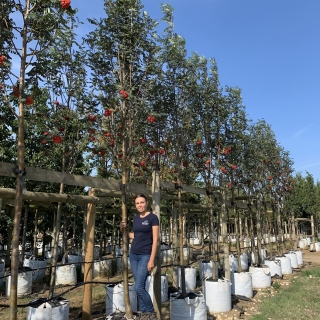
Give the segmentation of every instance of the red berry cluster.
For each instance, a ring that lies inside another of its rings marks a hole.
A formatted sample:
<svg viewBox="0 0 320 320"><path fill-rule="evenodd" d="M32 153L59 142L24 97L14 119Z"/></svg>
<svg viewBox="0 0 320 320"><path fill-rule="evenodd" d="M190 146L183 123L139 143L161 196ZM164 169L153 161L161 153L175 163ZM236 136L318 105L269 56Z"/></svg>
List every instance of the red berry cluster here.
<svg viewBox="0 0 320 320"><path fill-rule="evenodd" d="M71 0L61 0L61 7L64 9L68 9L69 8L71 4Z"/></svg>
<svg viewBox="0 0 320 320"><path fill-rule="evenodd" d="M120 92L119 92L125 100L126 99L128 98L128 93L124 90L120 90Z"/></svg>
<svg viewBox="0 0 320 320"><path fill-rule="evenodd" d="M2 55L0 57L0 65L1 67L6 59L7 59L6 56Z"/></svg>

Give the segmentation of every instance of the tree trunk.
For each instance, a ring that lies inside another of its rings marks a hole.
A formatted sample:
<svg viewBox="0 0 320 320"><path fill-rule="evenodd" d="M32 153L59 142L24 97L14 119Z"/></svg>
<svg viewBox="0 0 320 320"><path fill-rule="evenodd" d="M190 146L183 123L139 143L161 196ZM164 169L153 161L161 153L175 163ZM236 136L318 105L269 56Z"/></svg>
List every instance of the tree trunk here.
<svg viewBox="0 0 320 320"><path fill-rule="evenodd" d="M10 266L11 258L10 260L11 251L11 247L13 232L13 228L8 226L8 232L7 247L5 259L5 266L6 268ZM6 214L9 215L12 222L14 218L14 207L13 207L6 205Z"/></svg>
<svg viewBox="0 0 320 320"><path fill-rule="evenodd" d="M93 280L93 272L94 250L94 245L95 241L94 237L94 233L96 214L96 204L88 204L87 215L86 237L85 254L84 280L85 284L84 287L83 299L82 316L82 320L91 320L92 298L92 283L85 283ZM94 196L95 194L94 189L89 189L89 196Z"/></svg>
<svg viewBox="0 0 320 320"><path fill-rule="evenodd" d="M123 265L122 272L123 278L124 294L124 298L126 317L130 320L133 316L133 314L129 298L129 292L128 269L128 250L129 242L127 230L128 232L128 228L126 227L122 234L122 253L123 251L122 260L122 267ZM122 184L121 188L122 192L122 221L128 221L127 212L127 202L126 195L127 191L126 191L128 179L128 175L126 166L124 161L122 167ZM127 148L123 148L124 159L126 159L125 152Z"/></svg>
<svg viewBox="0 0 320 320"><path fill-rule="evenodd" d="M277 235L278 241L278 253L281 257L282 256L284 252L283 243L283 235L281 223L281 213L280 204L277 204L277 221L278 237Z"/></svg>
<svg viewBox="0 0 320 320"><path fill-rule="evenodd" d="M87 214L88 206L86 206L84 207L83 216L83 224L82 229L83 227L82 234L82 240L81 249L82 257L82 261L85 261L85 257L86 243L86 236L87 218ZM81 273L84 274L84 264L81 264Z"/></svg>
<svg viewBox="0 0 320 320"><path fill-rule="evenodd" d="M210 193L208 197L209 213L209 226L210 240L209 245L210 257L212 268L212 278L215 279L216 279L216 262L217 260L215 247L214 232L214 221L213 201L212 196Z"/></svg>
<svg viewBox="0 0 320 320"><path fill-rule="evenodd" d="M58 248L60 232L61 222L61 210L62 204L63 203L59 202L57 208L55 220L54 233L53 238L54 236L54 243L52 248L51 271L50 283L49 294L49 299L53 298L56 278L56 268L58 260ZM63 186L61 183L60 187L60 191L63 190Z"/></svg>
<svg viewBox="0 0 320 320"><path fill-rule="evenodd" d="M102 219L101 223L100 236L100 242L99 259L103 258L102 257L104 252L104 248L103 243L105 243L104 238L105 240L105 221L104 212L102 209L101 215L101 219Z"/></svg>
<svg viewBox="0 0 320 320"><path fill-rule="evenodd" d="M68 257L69 251L68 253L68 248L67 229L67 211L64 211L63 218L63 251L64 256L66 265L69 261L68 262Z"/></svg>
<svg viewBox="0 0 320 320"><path fill-rule="evenodd" d="M257 257L258 255L258 262L257 260L258 266L261 266L262 264L262 245L261 247L262 232L261 213L261 200L259 199L257 199L257 203L256 210L257 208L256 217L257 221L256 225L257 231L257 246L258 252Z"/></svg>
<svg viewBox="0 0 320 320"><path fill-rule="evenodd" d="M33 247L33 255L36 255L37 253L37 243L38 225L38 209L36 209L35 212L34 222L34 226ZM44 256L45 246L44 242L45 234L43 235L42 248L42 256Z"/></svg>
<svg viewBox="0 0 320 320"><path fill-rule="evenodd" d="M159 231L159 235L156 255L155 258L155 264L154 283L153 287L154 295L153 303L155 311L157 315L157 319L160 320L161 318L161 261L160 238L160 233ZM153 171L152 178L152 209L154 214L156 214L159 220L159 223L161 223L160 210L160 172L157 170ZM160 227L159 230L160 231Z"/></svg>
<svg viewBox="0 0 320 320"><path fill-rule="evenodd" d="M222 195L223 201L221 207L221 215L222 229L222 233L221 231L223 241L224 259L224 264L225 278L230 281L230 272L229 253L229 244L227 230L227 217L226 198L226 194L225 190L222 191Z"/></svg>
<svg viewBox="0 0 320 320"><path fill-rule="evenodd" d="M177 181L179 189L178 190L178 204L179 218L180 244L179 242L180 248L180 261L179 261L181 276L181 288L182 298L185 298L186 296L185 274L184 262L183 247L183 215L181 203L181 190L179 186L180 186L180 181L178 178L178 181Z"/></svg>
<svg viewBox="0 0 320 320"><path fill-rule="evenodd" d="M315 239L315 233L314 222L314 218L312 214L311 216L311 235L312 239L313 251L316 251L315 242L316 242Z"/></svg>
<svg viewBox="0 0 320 320"><path fill-rule="evenodd" d="M29 210L29 204L27 203L25 204L24 217L23 229L22 240L22 245L21 256L21 260L20 262L21 266L23 265L25 253L26 239L27 226Z"/></svg>
<svg viewBox="0 0 320 320"><path fill-rule="evenodd" d="M241 257L241 249L240 245L241 241L239 230L239 225L241 226L240 222L238 221L242 221L240 219L239 212L236 205L235 204L234 209L235 223L236 239L236 243L238 259L238 272L242 272Z"/></svg>

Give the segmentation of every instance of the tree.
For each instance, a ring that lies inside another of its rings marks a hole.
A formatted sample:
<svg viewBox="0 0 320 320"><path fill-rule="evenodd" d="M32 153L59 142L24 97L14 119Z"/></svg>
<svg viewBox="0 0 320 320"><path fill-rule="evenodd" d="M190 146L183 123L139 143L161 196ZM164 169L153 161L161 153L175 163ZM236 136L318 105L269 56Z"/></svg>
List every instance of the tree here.
<svg viewBox="0 0 320 320"><path fill-rule="evenodd" d="M134 142L140 136L148 117L145 106L143 93L147 88L149 79L153 72L154 57L157 49L153 36L154 29L156 24L143 10L140 0L105 0L105 10L107 17L99 20L89 20L96 28L85 40L89 48L89 66L92 71L91 82L96 101L104 109L103 113L104 117L101 125L102 133L105 137L113 157L109 160L118 167L122 182L122 220L127 221L127 204L126 200L127 184L130 180L132 164L135 160L136 151ZM127 258L128 242L127 233L123 232L123 274L125 293L126 316L132 319L132 312L129 301ZM110 136L105 135L110 132Z"/></svg>
<svg viewBox="0 0 320 320"><path fill-rule="evenodd" d="M66 16L74 13L70 6L70 2L66 2L61 3L57 0L49 0L37 2L26 0L24 5L19 1L9 0L2 4L0 15L1 15L1 56L4 56L4 69L1 65L1 71L2 87L4 91L4 96L1 100L4 106L12 112L18 123L16 132L17 150L17 175L15 209L14 226L12 245L10 305L10 319L17 319L17 292L18 260L19 233L22 202L22 195L24 187L19 177L24 174L25 162L25 111L33 106L34 100L28 91L38 76L33 74L32 70L38 62L37 58L40 53L51 44L57 33L63 34L63 27L66 21ZM12 63L14 60L20 63L18 74L15 74L15 70Z"/></svg>

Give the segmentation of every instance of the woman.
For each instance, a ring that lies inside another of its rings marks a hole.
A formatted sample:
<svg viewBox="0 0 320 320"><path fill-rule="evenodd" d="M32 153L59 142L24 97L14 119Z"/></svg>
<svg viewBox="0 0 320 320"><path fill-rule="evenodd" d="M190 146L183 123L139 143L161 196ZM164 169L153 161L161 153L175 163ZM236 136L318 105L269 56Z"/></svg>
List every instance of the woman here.
<svg viewBox="0 0 320 320"><path fill-rule="evenodd" d="M145 289L145 285L148 274L154 267L154 261L158 243L159 231L159 221L158 217L147 209L148 205L147 197L143 194L138 194L135 198L135 205L138 212L133 221L133 232L128 232L129 238L133 239L130 252L130 262L131 268L135 282L135 287L138 297L139 311L144 312L154 312L152 301L150 296ZM127 225L125 221L122 221L120 225L121 232Z"/></svg>

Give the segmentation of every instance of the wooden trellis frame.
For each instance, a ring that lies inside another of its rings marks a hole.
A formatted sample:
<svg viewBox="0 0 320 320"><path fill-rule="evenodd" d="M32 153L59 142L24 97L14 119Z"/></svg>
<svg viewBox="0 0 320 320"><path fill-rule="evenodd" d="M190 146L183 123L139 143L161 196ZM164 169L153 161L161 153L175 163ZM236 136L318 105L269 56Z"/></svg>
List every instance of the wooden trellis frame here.
<svg viewBox="0 0 320 320"><path fill-rule="evenodd" d="M85 281L92 282L92 267L93 257L94 231L97 204L109 204L114 201L109 198L121 198L122 194L119 190L121 181L105 179L104 178L76 175L38 168L25 167L26 174L25 179L41 182L58 183L63 183L67 185L86 187L90 187L89 196L81 195L73 195L49 193L27 191L23 196L23 200L29 200L31 206L34 202L38 205L50 202L75 203L88 205L87 216L85 261L88 262L85 267ZM160 199L173 200L173 207L178 207L178 198L174 193L177 191L174 183L160 180L156 170L153 174L152 185L145 185L134 183L128 183L127 188L128 198L134 197L131 194L143 193L153 198L152 205L155 212L160 218ZM215 200L213 206L214 210L219 209L223 206L232 208L236 205L240 209L249 209L247 202L248 198L244 196L231 199L222 199L220 192L220 188L215 188L214 195ZM91 319L92 285L86 283L84 292L82 319L87 320ZM159 288L155 294L156 307L159 318L160 295L160 285L156 285L161 279L160 249L158 249L157 256L157 270L155 274L155 288ZM0 176L16 178L16 176L13 172L15 165L10 163L0 162ZM3 203L15 199L15 189L0 188L0 199L3 199ZM207 189L182 185L182 193L193 193L207 197ZM198 204L181 203L181 208L204 210L208 211L208 205ZM121 213L119 209L110 209L110 214Z"/></svg>

